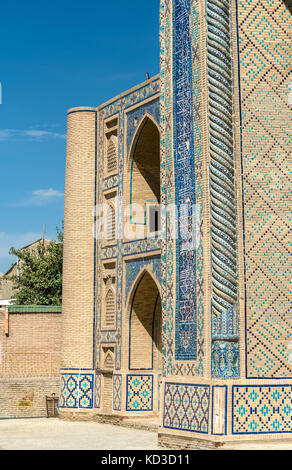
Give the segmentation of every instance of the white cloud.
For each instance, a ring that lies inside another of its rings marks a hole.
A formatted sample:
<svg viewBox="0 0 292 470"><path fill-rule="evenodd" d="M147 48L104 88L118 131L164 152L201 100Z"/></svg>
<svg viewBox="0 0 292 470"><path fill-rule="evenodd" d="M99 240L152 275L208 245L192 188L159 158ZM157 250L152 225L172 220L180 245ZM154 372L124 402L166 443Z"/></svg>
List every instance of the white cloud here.
<svg viewBox="0 0 292 470"><path fill-rule="evenodd" d="M32 191L29 196L21 201L18 202L13 204L15 206L39 206L47 204L51 202L55 202L57 200L64 197L64 193L58 190L51 188L47 189L41 189Z"/></svg>
<svg viewBox="0 0 292 470"><path fill-rule="evenodd" d="M0 141L4 141L14 139L22 140L26 138L37 140L40 140L45 138L49 138L66 139L66 135L64 134L57 133L43 130L27 130L7 129L0 129Z"/></svg>
<svg viewBox="0 0 292 470"><path fill-rule="evenodd" d="M65 194L57 190L51 188L49 189L44 189L32 191L32 194L35 196L42 198L48 199L57 197L63 197L64 195Z"/></svg>

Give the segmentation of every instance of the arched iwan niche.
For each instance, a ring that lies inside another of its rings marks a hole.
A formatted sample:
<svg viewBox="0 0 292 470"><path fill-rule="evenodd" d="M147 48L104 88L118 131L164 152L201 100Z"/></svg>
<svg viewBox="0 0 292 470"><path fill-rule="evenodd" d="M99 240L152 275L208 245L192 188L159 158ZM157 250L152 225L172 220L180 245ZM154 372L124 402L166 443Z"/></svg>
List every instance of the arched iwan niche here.
<svg viewBox="0 0 292 470"><path fill-rule="evenodd" d="M147 203L160 204L160 134L159 129L155 122L147 116L145 116L138 129L132 145L130 165L130 204L138 204L144 208ZM145 219L134 215L132 218L132 223L145 223Z"/></svg>
<svg viewBox="0 0 292 470"><path fill-rule="evenodd" d="M131 297L130 306L129 331L129 370L151 370L154 372L160 370L161 358L161 297L157 285L148 271L144 271L141 275L133 290Z"/></svg>

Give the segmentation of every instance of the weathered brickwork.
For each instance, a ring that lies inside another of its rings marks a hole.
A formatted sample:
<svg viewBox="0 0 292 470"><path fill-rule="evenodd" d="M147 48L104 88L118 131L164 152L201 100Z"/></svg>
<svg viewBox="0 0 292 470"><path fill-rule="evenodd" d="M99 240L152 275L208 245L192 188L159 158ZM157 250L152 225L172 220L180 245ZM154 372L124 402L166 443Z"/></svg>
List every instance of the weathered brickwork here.
<svg viewBox="0 0 292 470"><path fill-rule="evenodd" d="M61 308L52 308L44 307L42 313L41 308L31 307L10 307L11 312L0 310L0 418L19 417L33 417L46 416L46 407L45 396L54 393L57 397L59 393L61 350Z"/></svg>
<svg viewBox="0 0 292 470"><path fill-rule="evenodd" d="M52 396L53 392L57 398L59 394L60 383L59 376L50 378L39 377L31 378L24 378L20 377L0 379L0 419L17 418L25 418L44 417L47 415L46 406L46 396Z"/></svg>

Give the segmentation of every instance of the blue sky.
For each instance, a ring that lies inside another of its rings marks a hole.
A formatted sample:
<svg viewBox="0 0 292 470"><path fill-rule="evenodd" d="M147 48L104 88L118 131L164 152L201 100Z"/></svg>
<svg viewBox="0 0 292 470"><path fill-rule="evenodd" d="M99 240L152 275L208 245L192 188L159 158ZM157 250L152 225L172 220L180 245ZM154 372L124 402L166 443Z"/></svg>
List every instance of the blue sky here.
<svg viewBox="0 0 292 470"><path fill-rule="evenodd" d="M112 0L107 2L89 0L77 1L72 0L22 1L4 2L1 7L0 52L0 81L2 85L2 103L0 107L0 163L1 167L0 200L0 272L6 272L14 260L8 254L10 246L22 247L41 236L43 224L46 224L46 237L52 239L56 237L55 226L60 226L63 216L66 143L66 112L68 108L83 105L95 106L100 104L123 91L143 81L147 71L152 76L159 72L159 0Z"/></svg>

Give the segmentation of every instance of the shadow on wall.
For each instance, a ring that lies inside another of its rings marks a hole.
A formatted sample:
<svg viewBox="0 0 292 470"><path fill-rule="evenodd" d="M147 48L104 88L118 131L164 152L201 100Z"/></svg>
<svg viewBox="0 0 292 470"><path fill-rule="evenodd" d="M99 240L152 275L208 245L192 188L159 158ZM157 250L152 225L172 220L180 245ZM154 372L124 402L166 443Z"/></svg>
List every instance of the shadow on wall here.
<svg viewBox="0 0 292 470"><path fill-rule="evenodd" d="M292 0L282 0L286 6L289 10L292 15Z"/></svg>

